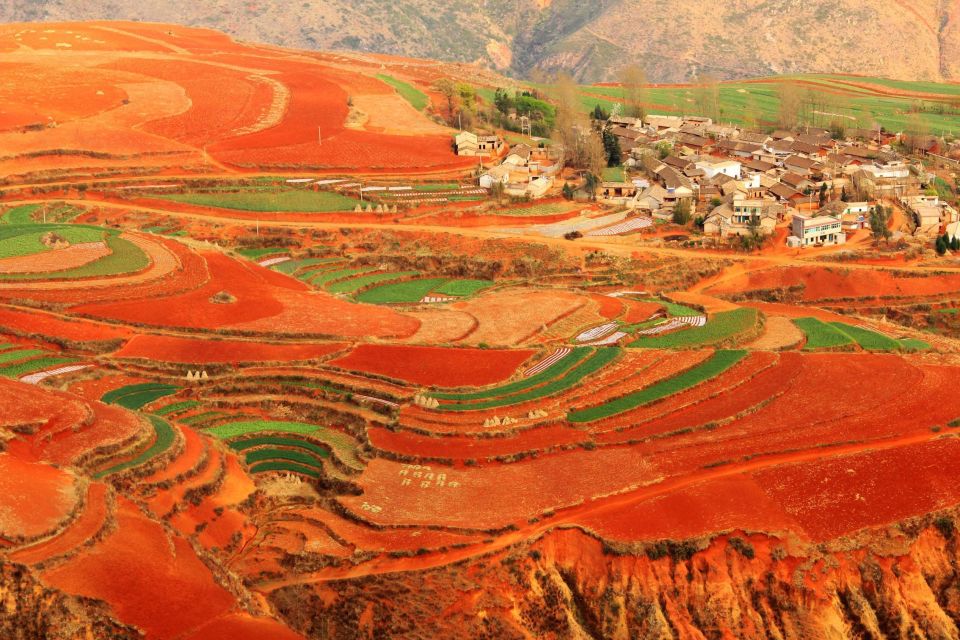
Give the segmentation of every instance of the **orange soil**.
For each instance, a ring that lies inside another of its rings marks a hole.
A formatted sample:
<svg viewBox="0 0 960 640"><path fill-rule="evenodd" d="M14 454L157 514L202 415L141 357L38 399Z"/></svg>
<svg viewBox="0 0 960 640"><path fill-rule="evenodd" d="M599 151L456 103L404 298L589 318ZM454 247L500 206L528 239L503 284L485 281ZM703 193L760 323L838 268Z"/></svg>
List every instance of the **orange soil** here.
<svg viewBox="0 0 960 640"><path fill-rule="evenodd" d="M331 365L351 370L377 374L422 385L442 387L458 387L490 385L510 378L521 364L535 353L529 350L497 350L454 348L379 345L364 344L357 347L347 356L331 361Z"/></svg>
<svg viewBox="0 0 960 640"><path fill-rule="evenodd" d="M271 344L259 342L220 340L153 335L138 335L133 338L121 349L113 355L120 358L140 358L166 362L199 364L216 363L265 362L288 362L318 359L343 349L345 345L341 343L313 344Z"/></svg>
<svg viewBox="0 0 960 640"><path fill-rule="evenodd" d="M231 610L236 605L233 596L217 584L208 568L198 559L186 539L170 536L161 525L146 519L134 504L123 498L118 498L117 530L87 552L42 572L43 579L50 586L67 592L103 600L109 604L120 619L144 629L149 637L172 638L188 632Z"/></svg>
<svg viewBox="0 0 960 640"><path fill-rule="evenodd" d="M48 337L57 337L77 342L100 341L123 339L130 337L133 333L127 328L92 322L80 319L62 319L47 312L39 310L26 311L9 307L0 306L0 326L9 328L20 333L31 334L37 334Z"/></svg>
<svg viewBox="0 0 960 640"><path fill-rule="evenodd" d="M106 524L109 513L109 506L107 502L107 485L95 482L90 484L83 509L64 531L52 538L43 542L23 549L11 554L11 559L22 564L35 564L64 555L82 546L94 537Z"/></svg>
<svg viewBox="0 0 960 640"><path fill-rule="evenodd" d="M410 335L417 329L417 321L383 307L354 304L310 289L306 284L248 262L237 261L218 253L203 253L211 277L206 284L190 292L158 299L148 303L133 301L84 305L73 308L72 312L130 323L193 329L230 329L265 333L304 334L355 337ZM237 300L233 303L219 304L211 301L212 297L225 290Z"/></svg>
<svg viewBox="0 0 960 640"><path fill-rule="evenodd" d="M74 477L54 467L25 461L5 453L0 453L0 536L7 538L35 538L56 529L79 501Z"/></svg>
<svg viewBox="0 0 960 640"><path fill-rule="evenodd" d="M468 313L477 319L479 326L462 341L466 344L477 345L484 343L495 346L520 344L532 338L546 326L575 311L583 305L587 298L578 294L557 290L536 290L512 289L494 291L467 301L453 303L450 308ZM597 321L602 320L601 316L596 314Z"/></svg>

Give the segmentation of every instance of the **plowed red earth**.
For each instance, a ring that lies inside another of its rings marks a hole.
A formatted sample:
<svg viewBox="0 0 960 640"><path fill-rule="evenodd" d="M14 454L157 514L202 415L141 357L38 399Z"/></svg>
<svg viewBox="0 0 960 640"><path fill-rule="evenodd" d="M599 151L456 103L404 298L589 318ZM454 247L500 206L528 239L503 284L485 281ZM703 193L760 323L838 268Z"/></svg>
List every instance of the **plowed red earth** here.
<svg viewBox="0 0 960 640"><path fill-rule="evenodd" d="M899 275L892 271L865 269L845 269L841 266L829 267L791 267L748 272L710 287L709 293L728 294L750 291L802 286L801 299L808 302L824 300L844 300L864 298L904 297L917 298L954 293L960 289L960 274Z"/></svg>
<svg viewBox="0 0 960 640"><path fill-rule="evenodd" d="M347 356L331 361L330 365L352 370L381 375L418 384L441 387L483 386L493 384L511 377L522 363L535 353L530 350L503 350L377 345L364 344L357 347Z"/></svg>
<svg viewBox="0 0 960 640"><path fill-rule="evenodd" d="M140 358L165 362L205 364L212 363L267 362L289 362L311 360L324 357L342 349L346 346L342 343L310 344L271 344L258 342L221 340L154 335L141 335L133 338L113 356L123 358Z"/></svg>
<svg viewBox="0 0 960 640"><path fill-rule="evenodd" d="M81 305L70 310L75 313L144 325L196 329L231 329L266 333L303 334L354 337L411 335L419 327L417 321L386 308L355 304L310 289L301 282L250 263L237 261L218 253L203 253L211 277L205 284L190 292L145 302L140 300L114 303ZM218 303L210 300L219 292L226 292L236 299L233 303Z"/></svg>
<svg viewBox="0 0 960 640"><path fill-rule="evenodd" d="M27 462L5 453L0 453L0 536L7 538L34 538L55 530L60 524L65 522L70 512L79 501L78 490L71 475L49 465Z"/></svg>
<svg viewBox="0 0 960 640"><path fill-rule="evenodd" d="M39 310L25 311L8 307L0 306L0 327L5 327L17 333L21 334L60 338L76 342L92 342L124 339L130 337L133 333L129 328L92 322L80 319L64 319Z"/></svg>

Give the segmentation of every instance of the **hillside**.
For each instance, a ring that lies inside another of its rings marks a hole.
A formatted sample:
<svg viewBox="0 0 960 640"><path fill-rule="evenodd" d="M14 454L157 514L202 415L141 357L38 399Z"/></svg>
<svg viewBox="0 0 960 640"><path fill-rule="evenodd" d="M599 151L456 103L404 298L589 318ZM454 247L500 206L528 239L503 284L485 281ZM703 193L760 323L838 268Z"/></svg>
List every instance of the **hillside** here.
<svg viewBox="0 0 960 640"><path fill-rule="evenodd" d="M524 77L536 70L570 70L583 81L611 80L624 60L636 60L647 68L651 81L676 82L704 72L728 78L803 72L839 72L928 80L957 78L960 73L960 20L956 3L926 0L908 3L894 0L740 0L724 3L703 3L696 0L603 0L592 4L567 0L486 0L476 3L421 0L382 3L371 0L335 0L289 4L270 0L248 4L229 0L190 5L119 0L108 3L91 3L80 0L13 0L0 7L0 21L19 21L117 18L169 22L220 29L245 40L316 49L351 49L457 61L476 61ZM895 52L888 49L892 37L899 43Z"/></svg>

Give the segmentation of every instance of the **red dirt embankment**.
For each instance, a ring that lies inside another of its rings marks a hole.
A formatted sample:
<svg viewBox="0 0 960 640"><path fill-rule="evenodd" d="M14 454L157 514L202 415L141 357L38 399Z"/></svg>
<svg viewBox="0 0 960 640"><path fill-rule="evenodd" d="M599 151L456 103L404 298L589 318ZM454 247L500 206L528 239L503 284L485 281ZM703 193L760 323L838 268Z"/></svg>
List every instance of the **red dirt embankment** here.
<svg viewBox="0 0 960 640"><path fill-rule="evenodd" d="M113 355L120 358L141 358L166 362L200 364L242 362L292 362L318 359L343 349L346 345L342 343L310 344L273 344L253 341L221 340L155 335L139 335L130 340L125 346Z"/></svg>
<svg viewBox="0 0 960 640"><path fill-rule="evenodd" d="M365 344L359 346L346 356L333 361L329 364L342 368L385 376L417 384L442 387L458 387L491 385L511 377L522 363L535 353L531 350L508 350L376 345Z"/></svg>

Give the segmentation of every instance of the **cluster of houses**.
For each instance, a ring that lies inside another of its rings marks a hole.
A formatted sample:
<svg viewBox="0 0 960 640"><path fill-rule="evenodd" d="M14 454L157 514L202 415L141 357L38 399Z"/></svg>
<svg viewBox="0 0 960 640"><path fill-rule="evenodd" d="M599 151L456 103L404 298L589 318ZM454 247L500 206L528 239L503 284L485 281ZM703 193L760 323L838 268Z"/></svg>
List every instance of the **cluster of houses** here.
<svg viewBox="0 0 960 640"><path fill-rule="evenodd" d="M883 132L852 130L842 142L832 138L830 130L808 127L799 132L780 130L767 134L714 123L710 118L650 115L642 119L615 116L610 119L611 133L616 137L627 158L626 165L641 173L642 177L601 183L601 197L608 203L628 207L664 220L670 218L677 203L686 201L704 211L704 232L724 237L773 232L778 222L792 219L789 243L794 246L844 243L846 232L869 226L869 199L916 193L924 175L921 167L910 165L890 148L895 137ZM955 214L944 203L903 201L917 220L918 231L955 221ZM828 202L822 208L819 193L824 184L831 190L838 181L850 197L859 196L860 202Z"/></svg>
<svg viewBox="0 0 960 640"><path fill-rule="evenodd" d="M483 157L495 161L503 157L496 166L482 172L479 181L481 187L492 189L498 184L503 185L503 194L514 197L524 197L534 199L545 196L553 186L555 178L562 170L562 163L551 149L536 148L523 144L513 145L508 150L501 137L494 135L479 135L464 130L454 138L458 156L480 156L482 165Z"/></svg>

